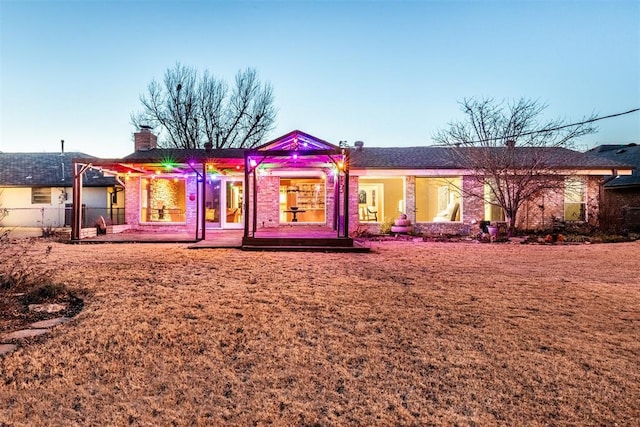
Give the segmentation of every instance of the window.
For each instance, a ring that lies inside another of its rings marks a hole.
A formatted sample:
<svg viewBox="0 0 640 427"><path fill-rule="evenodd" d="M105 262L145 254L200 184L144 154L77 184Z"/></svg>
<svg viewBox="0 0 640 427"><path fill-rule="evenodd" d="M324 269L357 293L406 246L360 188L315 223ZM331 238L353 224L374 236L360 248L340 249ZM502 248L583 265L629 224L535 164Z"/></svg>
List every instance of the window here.
<svg viewBox="0 0 640 427"><path fill-rule="evenodd" d="M51 189L47 187L48 188L31 188L31 204L51 204Z"/></svg>
<svg viewBox="0 0 640 427"><path fill-rule="evenodd" d="M416 222L443 222L460 221L461 195L460 197L461 177L441 178L426 178L416 177Z"/></svg>
<svg viewBox="0 0 640 427"><path fill-rule="evenodd" d="M586 221L586 184L585 180L579 177L567 177L565 180L564 205L564 217L565 221Z"/></svg>
<svg viewBox="0 0 640 427"><path fill-rule="evenodd" d="M302 177L300 178L280 178L280 185L279 206L280 222L325 223L325 204L326 194L324 177Z"/></svg>
<svg viewBox="0 0 640 427"><path fill-rule="evenodd" d="M484 198L485 202L484 207L484 220L489 221L505 221L505 217L503 208L499 204L495 193L491 190L491 186L488 182L484 187Z"/></svg>
<svg viewBox="0 0 640 427"><path fill-rule="evenodd" d="M401 213L405 213L404 190L404 178L381 178L359 177L358 182L358 213L360 222L378 222L391 221L397 218Z"/></svg>
<svg viewBox="0 0 640 427"><path fill-rule="evenodd" d="M185 196L186 191L185 180L176 178L143 178L141 184L141 219L145 222L185 222L186 197Z"/></svg>

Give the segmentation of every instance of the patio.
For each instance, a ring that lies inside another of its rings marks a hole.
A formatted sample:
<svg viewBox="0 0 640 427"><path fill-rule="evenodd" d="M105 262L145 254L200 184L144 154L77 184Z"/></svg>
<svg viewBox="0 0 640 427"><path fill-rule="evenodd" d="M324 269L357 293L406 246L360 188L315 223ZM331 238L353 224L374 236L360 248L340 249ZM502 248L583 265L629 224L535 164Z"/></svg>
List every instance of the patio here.
<svg viewBox="0 0 640 427"><path fill-rule="evenodd" d="M271 228L265 228L257 230L252 237L243 237L243 230L206 230L205 240L197 240L192 232L170 232L131 230L127 230L120 233L111 233L83 239L75 242L80 244L113 243L186 243L190 244L189 248L197 249L214 248L234 248L246 250L318 251L359 252L368 252L369 248L363 246L347 237L337 237L337 232L329 227L323 226L290 226Z"/></svg>

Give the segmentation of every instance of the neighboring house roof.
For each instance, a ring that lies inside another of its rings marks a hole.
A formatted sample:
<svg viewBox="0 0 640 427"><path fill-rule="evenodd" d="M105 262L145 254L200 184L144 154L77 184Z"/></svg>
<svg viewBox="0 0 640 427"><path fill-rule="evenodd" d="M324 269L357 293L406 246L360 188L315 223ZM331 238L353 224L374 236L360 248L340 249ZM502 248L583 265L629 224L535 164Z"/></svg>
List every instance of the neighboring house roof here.
<svg viewBox="0 0 640 427"><path fill-rule="evenodd" d="M76 157L96 158L80 152L69 152L67 153L0 153L0 186L25 187L71 187L73 183L73 174L72 159ZM99 171L92 169L85 173L83 184L88 187L100 187L113 186L116 182L113 177L106 177Z"/></svg>
<svg viewBox="0 0 640 427"><path fill-rule="evenodd" d="M634 166L635 168L632 175L624 176L620 176L606 183L604 187L610 189L632 187L640 186L640 144L633 143L624 145L602 145L589 150L587 153L598 157L620 162L625 164Z"/></svg>
<svg viewBox="0 0 640 427"><path fill-rule="evenodd" d="M397 147L391 148L365 147L361 150L351 149L350 168L410 169L458 169L466 167L462 158L456 155L454 149L449 147L423 146L419 147ZM560 147L545 148L519 147L515 149L516 162L521 161L523 165L529 165L528 159L533 158L533 150L547 150L546 157L547 161L545 166L557 168L594 169L602 169L606 170L626 167L618 161L603 158ZM462 148L459 150L485 150L481 148ZM506 150L506 148L495 148L492 150Z"/></svg>

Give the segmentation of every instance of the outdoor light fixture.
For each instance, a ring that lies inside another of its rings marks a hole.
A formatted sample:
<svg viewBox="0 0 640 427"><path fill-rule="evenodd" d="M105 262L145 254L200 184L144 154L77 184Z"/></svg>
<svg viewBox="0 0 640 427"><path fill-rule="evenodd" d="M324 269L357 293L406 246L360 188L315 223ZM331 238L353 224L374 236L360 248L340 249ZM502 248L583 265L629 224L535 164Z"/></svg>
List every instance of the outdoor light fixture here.
<svg viewBox="0 0 640 427"><path fill-rule="evenodd" d="M253 169L254 168L257 166L257 163L255 159L250 159L250 165Z"/></svg>

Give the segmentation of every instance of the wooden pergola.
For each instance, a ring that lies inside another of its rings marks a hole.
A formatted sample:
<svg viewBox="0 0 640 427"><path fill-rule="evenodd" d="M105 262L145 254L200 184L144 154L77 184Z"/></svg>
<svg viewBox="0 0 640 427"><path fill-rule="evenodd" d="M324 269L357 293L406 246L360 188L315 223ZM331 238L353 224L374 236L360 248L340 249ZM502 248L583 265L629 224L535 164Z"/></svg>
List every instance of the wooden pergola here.
<svg viewBox="0 0 640 427"><path fill-rule="evenodd" d="M246 194L251 196L244 199L244 206L246 214L244 218L244 237L255 237L257 226L257 203L258 199L257 172L261 167L268 170L277 169L313 169L325 171L330 170L335 171L333 227L337 233L337 237L348 237L349 224L348 215L349 176L348 153L347 149L337 146L298 130L294 131L254 149L245 151L244 162L244 174ZM343 202L340 201L340 194L342 188Z"/></svg>

